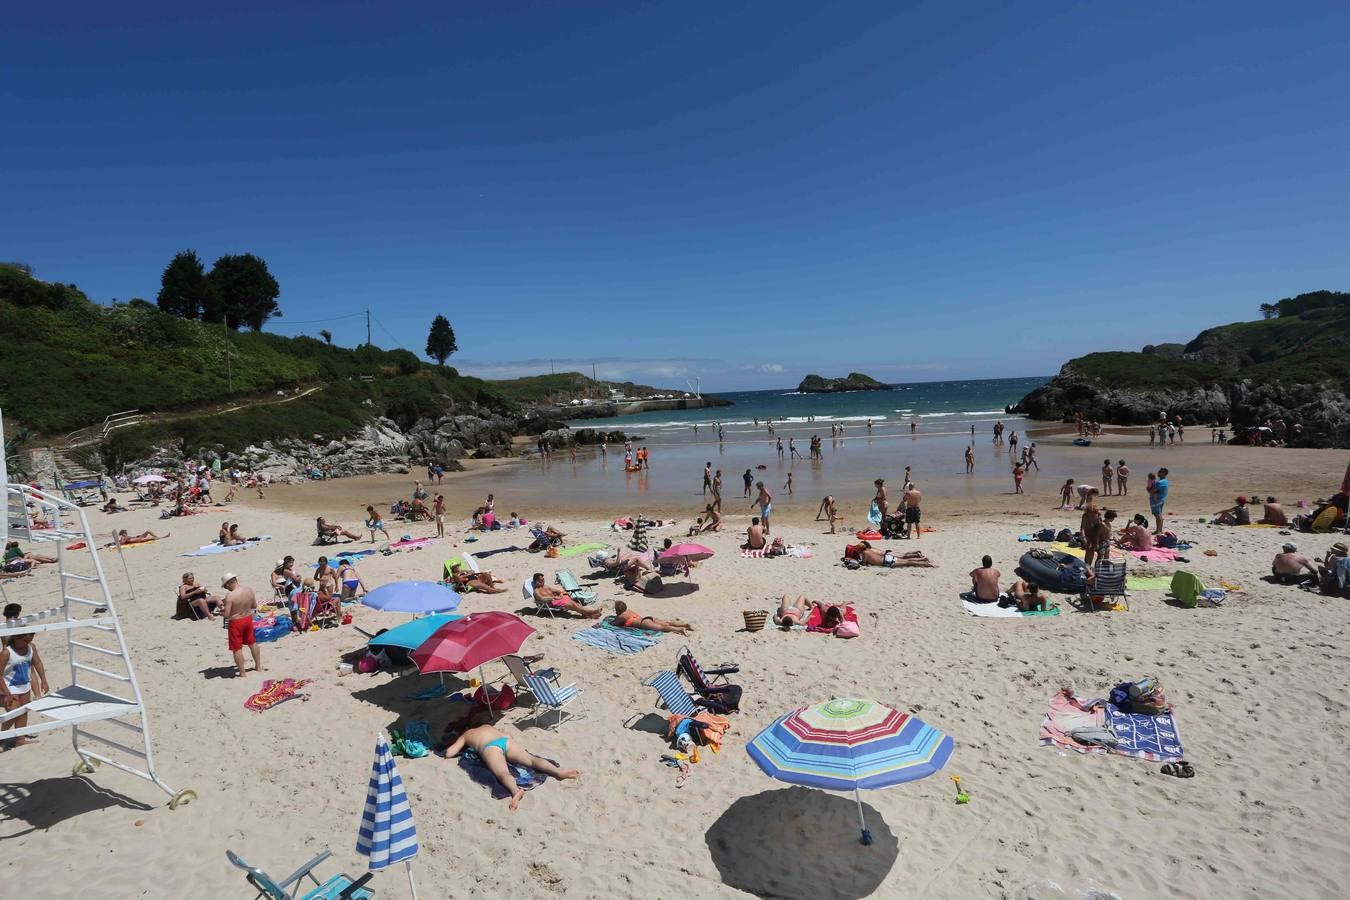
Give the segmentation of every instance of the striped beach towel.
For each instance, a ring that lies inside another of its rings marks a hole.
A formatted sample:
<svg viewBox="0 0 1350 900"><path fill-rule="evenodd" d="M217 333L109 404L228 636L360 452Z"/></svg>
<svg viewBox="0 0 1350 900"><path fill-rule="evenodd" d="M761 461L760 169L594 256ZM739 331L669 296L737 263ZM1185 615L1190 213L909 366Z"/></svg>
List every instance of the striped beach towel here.
<svg viewBox="0 0 1350 900"><path fill-rule="evenodd" d="M622 628L603 622L590 628L580 629L571 636L573 640L619 655L634 655L661 643L661 634L634 629Z"/></svg>

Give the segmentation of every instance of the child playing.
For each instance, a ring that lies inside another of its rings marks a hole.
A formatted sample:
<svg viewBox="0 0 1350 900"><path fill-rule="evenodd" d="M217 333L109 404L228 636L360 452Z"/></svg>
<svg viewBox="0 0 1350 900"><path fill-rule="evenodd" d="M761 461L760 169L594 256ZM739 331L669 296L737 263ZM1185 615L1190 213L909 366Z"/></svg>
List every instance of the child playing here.
<svg viewBox="0 0 1350 900"><path fill-rule="evenodd" d="M1070 476L1061 488L1061 502L1062 508L1067 509L1073 505L1072 500L1074 488L1074 480Z"/></svg>
<svg viewBox="0 0 1350 900"><path fill-rule="evenodd" d="M0 681L0 697L6 712L19 708L50 691L41 657L33 642L34 634L30 632L13 636L6 647L0 650L0 672L4 673ZM27 724L27 712L0 725L0 734L7 730L24 728ZM29 737L18 737L13 746L23 746L31 741ZM35 682L32 676L34 672L38 676Z"/></svg>
<svg viewBox="0 0 1350 900"><path fill-rule="evenodd" d="M791 496L793 492L793 475L790 471L787 475L786 481L783 489Z"/></svg>

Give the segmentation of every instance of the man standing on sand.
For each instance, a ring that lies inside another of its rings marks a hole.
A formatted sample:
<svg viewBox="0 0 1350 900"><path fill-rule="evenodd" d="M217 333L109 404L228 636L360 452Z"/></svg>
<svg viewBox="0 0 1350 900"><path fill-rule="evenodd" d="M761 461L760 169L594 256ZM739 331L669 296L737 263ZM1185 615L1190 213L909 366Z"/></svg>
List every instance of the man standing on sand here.
<svg viewBox="0 0 1350 900"><path fill-rule="evenodd" d="M437 531L437 538L445 538L444 520L445 504L443 495L438 493L434 498L433 507L433 515Z"/></svg>
<svg viewBox="0 0 1350 900"><path fill-rule="evenodd" d="M761 480L754 485L758 491L758 495L751 505L758 505L760 510L760 517L763 527L763 533L766 535L770 534L770 518L772 511L772 496Z"/></svg>
<svg viewBox="0 0 1350 900"><path fill-rule="evenodd" d="M1164 520L1164 509L1170 487L1168 479L1168 469L1164 467L1158 470L1158 477L1150 491L1149 503L1151 511L1155 519L1155 535L1163 534Z"/></svg>
<svg viewBox="0 0 1350 900"><path fill-rule="evenodd" d="M580 778L581 772L576 769L562 769L547 760L529 753L520 746L517 738L512 738L490 725L481 725L467 730L447 748L446 758L457 756L467 748L473 750L499 782L511 794L509 806L511 810L517 809L525 793L518 785L511 773L509 764L525 767L562 780Z"/></svg>
<svg viewBox="0 0 1350 900"><path fill-rule="evenodd" d="M911 531L915 539L919 539L921 535L920 523L921 519L921 512L920 507L922 496L917 486L911 482L903 495L903 499L905 506L905 522L910 525Z"/></svg>
<svg viewBox="0 0 1350 900"><path fill-rule="evenodd" d="M712 466L710 461L705 463L705 468L703 472L703 496L706 497L712 484Z"/></svg>
<svg viewBox="0 0 1350 900"><path fill-rule="evenodd" d="M227 592L224 601L223 614L227 621L228 647L234 658L238 678L246 674L243 647L248 645L254 662L254 671L266 671L261 665L261 654L254 637L253 614L257 604L254 589L240 584L236 575L227 572L222 580L222 586Z"/></svg>

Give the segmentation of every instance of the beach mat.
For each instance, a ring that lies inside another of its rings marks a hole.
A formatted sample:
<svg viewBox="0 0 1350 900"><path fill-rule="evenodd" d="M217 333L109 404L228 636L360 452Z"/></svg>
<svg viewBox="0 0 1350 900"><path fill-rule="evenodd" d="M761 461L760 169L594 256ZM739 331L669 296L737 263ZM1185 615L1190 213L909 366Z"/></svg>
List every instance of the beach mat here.
<svg viewBox="0 0 1350 900"><path fill-rule="evenodd" d="M570 558L587 554L599 550L605 550L609 549L609 545L601 543L592 543L575 546L559 548L557 556L561 558Z"/></svg>
<svg viewBox="0 0 1350 900"><path fill-rule="evenodd" d="M1059 615L1059 607L1042 611L1020 611L1015 606L1005 607L1000 607L997 602L985 602L974 600L974 592L967 592L960 595L964 607L969 614L978 617L1001 618L1014 618L1052 616Z"/></svg>
<svg viewBox="0 0 1350 900"><path fill-rule="evenodd" d="M1153 591L1160 590L1165 591L1170 589L1171 578L1166 576L1146 577L1138 576L1128 578L1126 584L1127 589L1133 591Z"/></svg>
<svg viewBox="0 0 1350 900"><path fill-rule="evenodd" d="M257 546L262 542L271 540L271 535L263 535L254 541L247 541L242 544L227 546L216 544L205 545L199 549L180 554L185 557L195 557L217 555L250 549Z"/></svg>
<svg viewBox="0 0 1350 900"><path fill-rule="evenodd" d="M1052 697L1041 725L1039 741L1041 745L1051 745L1081 753L1110 753L1161 762L1183 759L1183 750L1172 715L1153 716L1121 713L1114 705L1108 703L1088 711L1081 710L1061 692ZM1119 742L1114 748L1079 743L1070 736L1073 729L1085 727L1106 727L1115 735ZM1090 706L1096 701L1088 701L1083 704Z"/></svg>
<svg viewBox="0 0 1350 900"><path fill-rule="evenodd" d="M505 799L511 796L510 792L498 781L474 750L467 748L458 756L459 767L477 784L489 788L494 799ZM513 778L521 789L527 791L532 790L547 781L549 777L543 773L508 762L509 767ZM557 767L557 761L541 756Z"/></svg>
<svg viewBox="0 0 1350 900"><path fill-rule="evenodd" d="M404 549L425 547L439 542L434 538L426 537L407 540L401 540L390 544L390 549Z"/></svg>
<svg viewBox="0 0 1350 900"><path fill-rule="evenodd" d="M621 628L604 621L590 628L580 629L571 636L573 640L618 655L634 655L661 643L661 634L634 629Z"/></svg>

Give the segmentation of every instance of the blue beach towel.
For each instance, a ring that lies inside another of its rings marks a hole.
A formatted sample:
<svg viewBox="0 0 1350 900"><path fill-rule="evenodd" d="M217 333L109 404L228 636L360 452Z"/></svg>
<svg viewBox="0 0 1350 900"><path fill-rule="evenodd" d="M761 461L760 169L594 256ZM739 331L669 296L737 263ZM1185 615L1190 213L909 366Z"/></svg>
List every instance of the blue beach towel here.
<svg viewBox="0 0 1350 900"><path fill-rule="evenodd" d="M196 550L180 554L185 557L196 557L222 554L249 549L258 545L262 542L271 540L271 535L262 535L257 540L247 541L242 544L227 546L213 543L202 547Z"/></svg>
<svg viewBox="0 0 1350 900"><path fill-rule="evenodd" d="M631 629L621 628L603 622L593 627L579 630L572 635L573 640L619 655L634 655L661 643L660 634Z"/></svg>
<svg viewBox="0 0 1350 900"><path fill-rule="evenodd" d="M1107 703L1106 708L1106 724L1120 741L1110 752L1162 762L1177 761L1185 757L1176 726L1171 714L1155 716L1123 713L1113 704Z"/></svg>
<svg viewBox="0 0 1350 900"><path fill-rule="evenodd" d="M511 795L500 783L473 749L465 749L458 757L460 768L465 771L474 782L490 789L494 799L505 799ZM548 780L548 776L529 768L516 765L508 762L508 766L515 781L522 790L530 791ZM557 762L542 756L557 767Z"/></svg>

